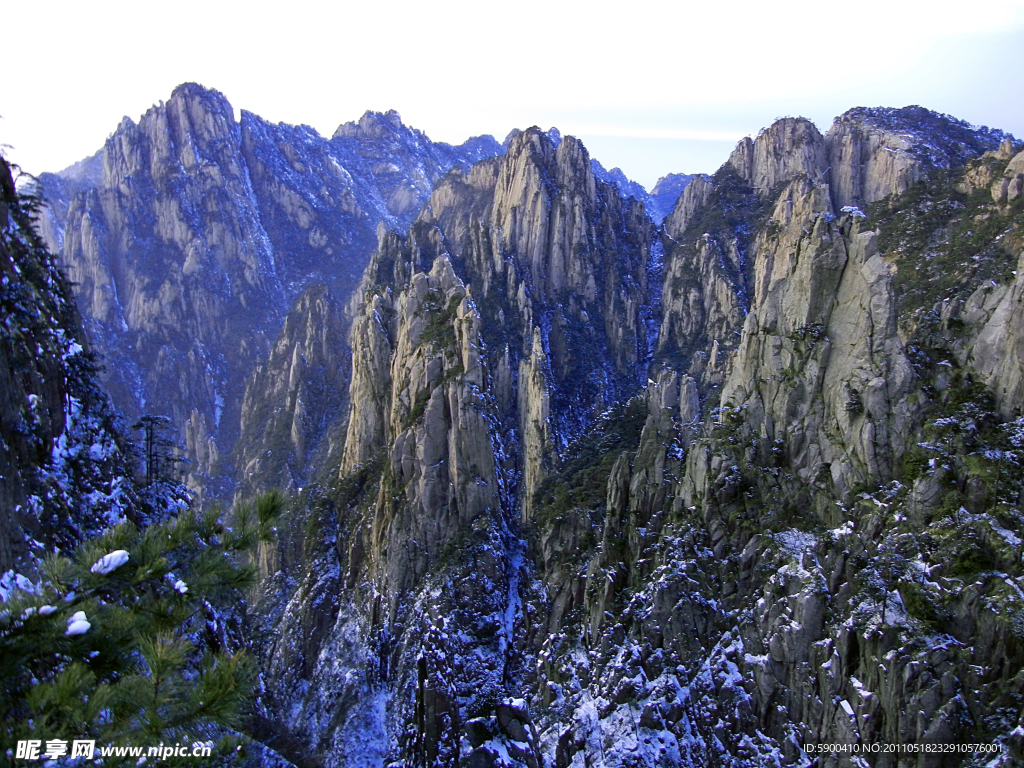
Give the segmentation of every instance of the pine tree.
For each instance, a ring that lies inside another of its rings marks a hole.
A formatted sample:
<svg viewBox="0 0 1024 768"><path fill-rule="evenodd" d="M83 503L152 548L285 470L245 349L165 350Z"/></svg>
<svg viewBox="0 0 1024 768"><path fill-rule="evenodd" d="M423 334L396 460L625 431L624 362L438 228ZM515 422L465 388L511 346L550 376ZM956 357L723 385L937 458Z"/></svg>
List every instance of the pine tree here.
<svg viewBox="0 0 1024 768"><path fill-rule="evenodd" d="M177 482L180 471L180 466L187 460L176 452L177 446L174 440L169 436L171 419L164 416L144 415L131 428L135 430L141 430L143 434L142 450L146 476L145 487L150 487L158 482Z"/></svg>
<svg viewBox="0 0 1024 768"><path fill-rule="evenodd" d="M249 554L259 545L273 540L275 522L284 510L284 496L273 491L256 500L256 514L235 515L235 528L226 528L215 512L188 511L144 530L125 520L99 538L83 543L70 557L52 556L43 565L43 579L36 588L13 591L0 613L0 723L9 745L25 739L95 739L98 745L150 746L214 741L221 761L229 761L240 747L237 734L254 681L253 660L242 650L233 649L224 628L225 606L235 604L256 575ZM138 758L124 759L133 766Z"/></svg>

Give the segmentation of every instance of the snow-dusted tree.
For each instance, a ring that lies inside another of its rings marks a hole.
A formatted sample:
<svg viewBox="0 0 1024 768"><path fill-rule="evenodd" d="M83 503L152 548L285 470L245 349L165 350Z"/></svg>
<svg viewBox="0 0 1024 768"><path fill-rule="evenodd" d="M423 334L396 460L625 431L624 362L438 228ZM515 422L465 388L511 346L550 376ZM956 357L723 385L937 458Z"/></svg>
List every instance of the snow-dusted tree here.
<svg viewBox="0 0 1024 768"><path fill-rule="evenodd" d="M145 472L145 486L149 487L158 482L178 482L180 466L186 459L178 454L176 444L170 436L170 419L164 416L144 415L131 428L142 432L142 449Z"/></svg>
<svg viewBox="0 0 1024 768"><path fill-rule="evenodd" d="M95 739L98 744L150 746L214 741L224 760L237 751L237 738L228 734L238 726L253 685L253 661L231 640L226 621L256 574L247 556L259 543L272 541L275 521L284 510L284 497L274 491L261 497L232 530L213 513L187 512L141 531L128 520L82 545L69 557L53 556L43 564L41 583L11 590L0 614L0 723L8 745L18 740Z"/></svg>
<svg viewBox="0 0 1024 768"><path fill-rule="evenodd" d="M883 627L891 616L886 617L890 607L889 602L893 593L897 591L901 582L906 578L909 569L908 552L910 543L898 537L889 537L881 542L869 564L860 574L866 594L879 603L881 608L881 622Z"/></svg>

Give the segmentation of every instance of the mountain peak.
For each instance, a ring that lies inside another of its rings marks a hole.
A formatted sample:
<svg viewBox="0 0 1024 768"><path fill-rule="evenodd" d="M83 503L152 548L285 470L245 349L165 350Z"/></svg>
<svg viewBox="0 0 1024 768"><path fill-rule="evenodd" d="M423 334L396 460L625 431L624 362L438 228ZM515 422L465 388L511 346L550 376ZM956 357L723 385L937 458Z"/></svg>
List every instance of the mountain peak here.
<svg viewBox="0 0 1024 768"><path fill-rule="evenodd" d="M750 184L763 196L780 183L786 182L802 174L814 179L827 167L823 138L813 122L803 117L785 117L777 120L770 126L760 131L755 140L747 137L740 141L727 162L746 182Z"/></svg>
<svg viewBox="0 0 1024 768"><path fill-rule="evenodd" d="M833 130L842 126L865 125L911 138L914 146L913 153L929 165L943 167L963 165L967 159L988 150L995 150L1008 134L1002 131L984 126L974 126L964 120L916 105L901 108L869 107L855 107L834 119Z"/></svg>
<svg viewBox="0 0 1024 768"><path fill-rule="evenodd" d="M333 134L333 138L384 138L385 136L411 132L419 133L403 123L400 113L393 109L383 113L367 110L358 121L352 121L341 124Z"/></svg>
<svg viewBox="0 0 1024 768"><path fill-rule="evenodd" d="M215 112L225 115L230 115L232 120L234 119L234 110L226 96L218 90L209 88L194 82L186 82L176 87L172 92L166 104L161 104L159 108L173 109L173 105L183 106L187 105L202 104L206 110Z"/></svg>

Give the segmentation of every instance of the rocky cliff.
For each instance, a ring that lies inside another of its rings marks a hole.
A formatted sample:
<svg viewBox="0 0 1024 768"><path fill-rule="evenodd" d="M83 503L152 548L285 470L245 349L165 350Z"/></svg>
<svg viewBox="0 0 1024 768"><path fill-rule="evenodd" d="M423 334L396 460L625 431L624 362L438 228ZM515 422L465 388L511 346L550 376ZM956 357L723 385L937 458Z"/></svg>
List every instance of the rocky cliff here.
<svg viewBox="0 0 1024 768"><path fill-rule="evenodd" d="M346 436L332 477L306 491L305 515L327 532L312 539L271 648L270 713L281 712L292 756L317 764L496 765L955 765L963 756L935 751L857 756L807 752L808 743L1003 744L1002 766L1019 758L1021 652L1018 631L1022 473L1018 470L1020 383L1018 276L1024 220L1015 186L1020 147L1010 138L917 108L846 112L824 136L809 121L786 118L740 144L720 172L687 185L660 232L642 208L599 179L580 142L531 130L511 137L506 155L442 177L408 233L383 231L352 305L352 367Z"/></svg>
<svg viewBox="0 0 1024 768"><path fill-rule="evenodd" d="M378 248L356 297L352 330L353 364L347 437L335 489L327 494L341 526L332 553L343 587L336 622L313 648L289 628L302 626L302 606L293 599L285 613L287 625L271 654L275 660L320 654L310 673L317 683L289 723L293 735L328 761L350 755L329 729L311 725L310 714L325 707L319 686L333 690L324 652L344 635L357 647L377 648L372 664L353 658L365 677L345 695L344 719L365 722L369 715L356 700L376 690L380 700L373 720L380 756L394 750L431 764L465 755L464 732L472 732L470 751L495 738L533 766L543 760L526 705L505 702L512 684L525 673L524 638L534 630L522 624L521 590L531 590L521 531L527 526L543 481L560 469L561 445L641 382L654 323L647 295L653 228L639 201L621 199L618 190L595 179L586 149L570 136L557 145L535 128L512 138L505 156L444 177L406 236L381 231ZM292 675L277 696L284 703Z"/></svg>
<svg viewBox="0 0 1024 768"><path fill-rule="evenodd" d="M50 245L59 247L94 346L106 361L105 381L118 407L131 419L152 411L170 417L186 447L190 483L215 495L228 492L235 475L231 457L241 433L243 390L250 373L269 355L290 308L309 287L322 284L332 295L346 296L357 283L373 245L378 220L395 225L411 220L435 181L455 163L476 161L501 149L490 137L475 139L458 148L436 143L402 124L396 113L368 113L356 124L344 124L330 141L307 127L273 125L244 110L239 121L224 96L196 85L184 85L137 123L125 118L99 156L59 174L41 177L41 190L51 202L39 226Z"/></svg>
<svg viewBox="0 0 1024 768"><path fill-rule="evenodd" d="M850 110L823 134L808 120L786 117L740 144L719 171L684 185L663 224L574 138L534 129L511 134L501 155L485 140L446 150L403 126L394 114L366 116L325 141L303 127L271 126L246 113L238 124L221 96L188 85L137 124L125 123L104 149L102 182L89 161L61 181L75 190L63 229L59 205L38 226L76 272L94 339L117 339L111 358L140 399L155 376L174 383L190 448L195 472L213 471L231 445L245 484L284 484L297 496L278 547L260 552L262 587L253 597L254 644L265 661L250 731L299 765L441 766L1010 766L1024 760L1022 608L1024 327L1024 148L1011 137L918 108ZM8 323L4 456L59 447L78 398L55 372L80 356L73 332L32 331L32 316ZM52 263L27 274L10 246L3 301L50 286L52 315L71 311ZM5 557L21 557L41 476L4 481L20 530ZM374 252L360 277L349 254L361 243ZM998 746L1000 753L966 754L950 744ZM899 752L866 752L874 744L914 745ZM819 754L818 744L848 744L848 751ZM35 367L18 367L37 343Z"/></svg>
<svg viewBox="0 0 1024 768"><path fill-rule="evenodd" d="M1020 246L1020 210L994 204L989 186L968 196L956 186L993 163L992 178L1011 176L1008 151L974 159L966 169L951 157L920 172L930 179L868 209L836 211L826 176L812 174L822 159L809 125L786 120L739 147L708 193L681 200L676 210L689 220L667 258L663 323L680 323L688 311L703 320L729 315L707 310L730 283L719 275L705 276L708 246L733 247L732 296L748 302L741 326L725 326L735 337L720 389L704 378L704 424L685 452L681 448L691 416L679 406L682 380L671 366L681 362L697 373L693 358L664 354L665 369L646 386L647 421L635 451L621 454L608 475L603 527L586 568L575 568L586 622L575 636L549 638L553 656L544 658L549 700L557 711L548 744L555 765L600 754L606 764L629 764L639 751L643 764L798 764L815 756L801 751L805 743L929 743L996 738L1008 746L1003 765L1016 761L1018 707L1009 707L1022 661L1013 627L1018 573L1020 472L1008 470L1016 426L1003 421L1017 376L1008 303ZM958 765L960 757L878 755L862 759L877 765ZM919 286L925 261L956 275L939 290ZM558 525L587 530L589 516L567 509ZM948 201L940 221L920 215L936 198ZM943 135L914 135L906 141L941 146ZM658 340L685 354L684 334L667 339ZM1000 139L979 131L979 153ZM831 755L822 764L858 764L854 758ZM669 284L680 275L687 276L688 293ZM699 347L729 348L703 337Z"/></svg>

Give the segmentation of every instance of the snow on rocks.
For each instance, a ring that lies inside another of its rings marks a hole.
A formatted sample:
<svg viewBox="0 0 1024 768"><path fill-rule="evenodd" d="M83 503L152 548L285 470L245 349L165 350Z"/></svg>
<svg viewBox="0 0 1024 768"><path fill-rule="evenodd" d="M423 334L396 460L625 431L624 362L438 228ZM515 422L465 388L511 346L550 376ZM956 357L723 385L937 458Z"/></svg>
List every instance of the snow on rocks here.
<svg viewBox="0 0 1024 768"><path fill-rule="evenodd" d="M793 528L776 534L774 537L790 556L798 558L802 556L808 549L813 551L817 544L817 539L813 534Z"/></svg>

